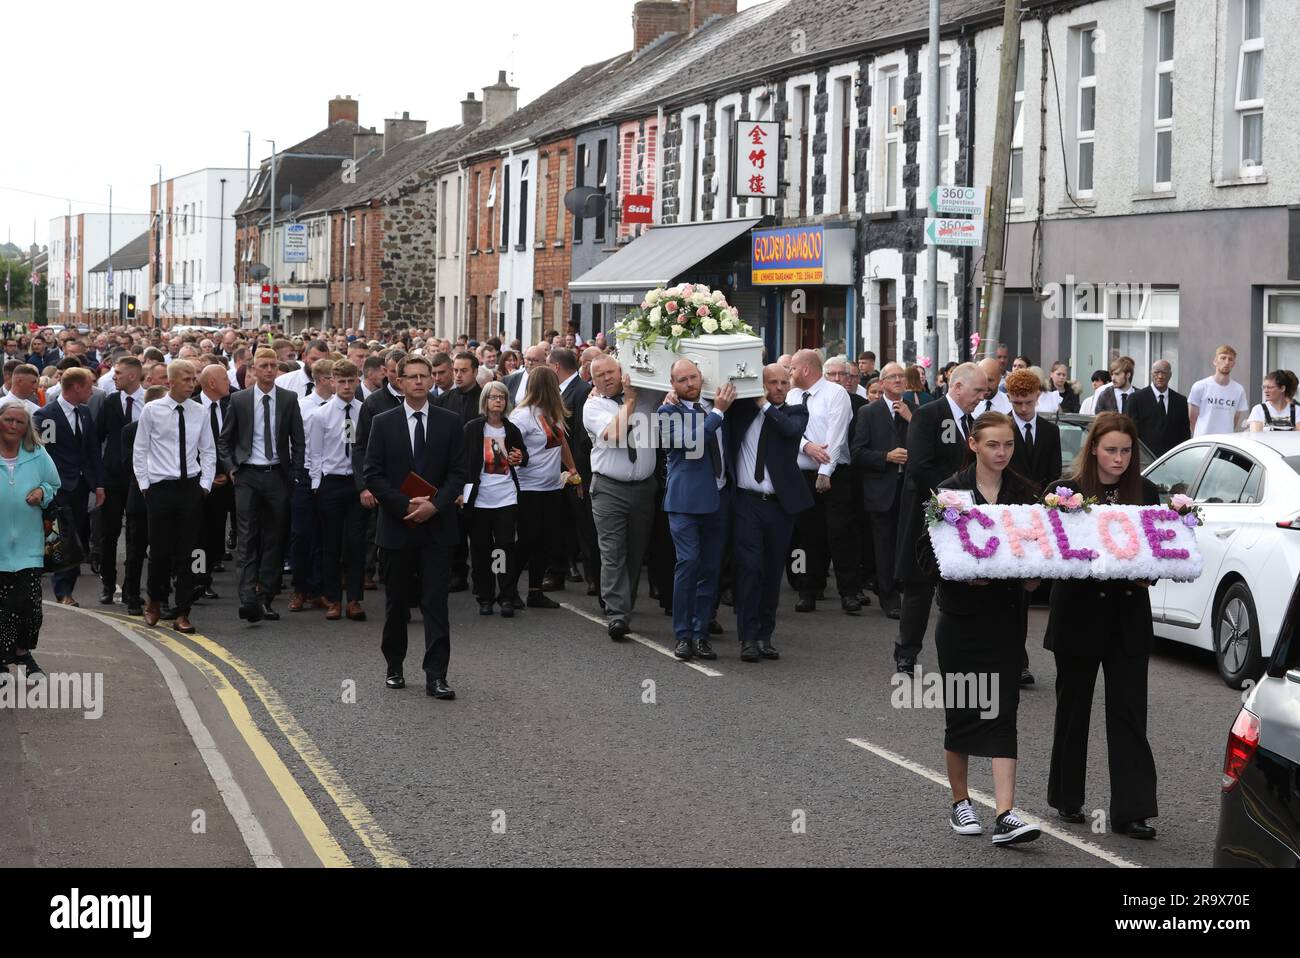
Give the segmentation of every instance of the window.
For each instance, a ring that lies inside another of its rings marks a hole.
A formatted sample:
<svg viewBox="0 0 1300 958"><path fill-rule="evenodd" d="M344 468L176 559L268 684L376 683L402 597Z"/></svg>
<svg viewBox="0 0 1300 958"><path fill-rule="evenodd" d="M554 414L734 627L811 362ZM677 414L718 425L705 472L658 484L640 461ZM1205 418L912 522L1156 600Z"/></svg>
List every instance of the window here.
<svg viewBox="0 0 1300 958"><path fill-rule="evenodd" d="M1079 59L1080 69L1077 87L1076 115L1077 119L1076 134L1077 153L1076 168L1077 192L1082 197L1092 196L1094 181L1094 162L1096 130L1096 76L1095 28L1085 28L1077 31L1079 40Z"/></svg>
<svg viewBox="0 0 1300 958"><path fill-rule="evenodd" d="M810 150L809 112L811 93L810 86L797 87L797 91L799 167L797 175L798 193L798 216L803 219L809 215L808 196L811 181L809 168Z"/></svg>
<svg viewBox="0 0 1300 958"><path fill-rule="evenodd" d="M1265 292L1264 345L1266 373L1278 369L1300 369L1300 290L1283 291L1271 290Z"/></svg>
<svg viewBox="0 0 1300 958"><path fill-rule="evenodd" d="M880 200L883 209L897 209L900 205L902 142L903 122L905 118L905 108L900 98L901 86L899 71L892 68L881 76L879 89L883 93L880 116L882 148L880 153L881 173L884 185Z"/></svg>
<svg viewBox="0 0 1300 958"><path fill-rule="evenodd" d="M1205 461L1209 447L1200 445L1186 448L1176 453L1150 472L1147 477L1163 495L1188 494L1193 487Z"/></svg>
<svg viewBox="0 0 1300 958"><path fill-rule="evenodd" d="M497 187L497 172L494 168L490 173L489 187L485 205L486 211L486 243L482 248L491 253L494 247L494 236L495 210Z"/></svg>
<svg viewBox="0 0 1300 958"><path fill-rule="evenodd" d="M439 240L440 256L446 257L447 253L448 209L448 197L449 183L444 179L441 184L440 199L440 214L441 222L439 232Z"/></svg>
<svg viewBox="0 0 1300 958"><path fill-rule="evenodd" d="M699 218L700 196L700 165L701 119L698 115L688 119L689 166L686 172L687 182L686 200L688 204L687 211L687 221L694 222Z"/></svg>
<svg viewBox="0 0 1300 958"><path fill-rule="evenodd" d="M850 184L851 162L853 154L851 143L852 107L852 77L843 77L836 81L836 90L838 110L838 120L837 127L839 140L837 153L839 166L838 186L839 210L841 214L848 213L851 205Z"/></svg>
<svg viewBox="0 0 1300 958"><path fill-rule="evenodd" d="M608 174L608 152L609 140L601 139L597 145L597 152L596 187L607 194ZM594 234L594 240L600 242L605 241L608 212L608 205L602 201L601 210L596 216Z"/></svg>
<svg viewBox="0 0 1300 958"><path fill-rule="evenodd" d="M1264 115L1263 72L1264 40L1262 30L1262 0L1241 0L1242 20L1242 41L1239 48L1236 76L1236 108L1240 126L1240 171L1242 175L1259 175L1263 166L1263 125Z"/></svg>
<svg viewBox="0 0 1300 958"><path fill-rule="evenodd" d="M1221 504L1235 504L1243 501L1243 497L1255 466L1254 462L1240 453L1220 447L1210 461L1197 489L1195 499L1198 503Z"/></svg>
<svg viewBox="0 0 1300 958"><path fill-rule="evenodd" d="M952 75L951 62L947 59L941 59L938 98L938 112L939 122L938 141L939 163L939 183L951 185L953 181L950 171L952 122L950 86Z"/></svg>
<svg viewBox="0 0 1300 958"><path fill-rule="evenodd" d="M530 165L528 160L521 161L519 194L519 222L517 240L518 247L522 249L527 243L527 220L529 209L529 169Z"/></svg>
<svg viewBox="0 0 1300 958"><path fill-rule="evenodd" d="M474 251L481 249L479 223L479 209L481 178L480 172L476 171L473 175L468 210L467 235L472 238L473 247Z"/></svg>
<svg viewBox="0 0 1300 958"><path fill-rule="evenodd" d="M500 235L500 245L503 249L508 245L509 241L510 220L511 212L510 202L511 198L510 193L511 188L510 167L508 161L502 165L502 204L499 218L501 226Z"/></svg>
<svg viewBox="0 0 1300 958"><path fill-rule="evenodd" d="M1121 356L1131 356L1136 363L1135 380L1144 382L1152 363L1159 358L1169 361L1172 369L1170 387L1178 388L1179 361L1178 354L1179 292L1174 289L1149 289L1139 286L1123 293L1108 296L1106 308L1107 361L1105 365Z"/></svg>
<svg viewBox="0 0 1300 958"><path fill-rule="evenodd" d="M356 243L356 232L357 220L355 216L350 216L348 222L347 240L349 247L355 247Z"/></svg>
<svg viewBox="0 0 1300 958"><path fill-rule="evenodd" d="M1025 66L1024 62L1025 46L1021 41L1018 56L1013 118L1013 139L1010 163L1010 177L1009 198L1012 203L1024 204L1024 138Z"/></svg>
<svg viewBox="0 0 1300 958"><path fill-rule="evenodd" d="M549 154L542 154L539 159L538 186L536 200L536 207L535 228L538 246L543 243L547 234L547 205L549 189Z"/></svg>
<svg viewBox="0 0 1300 958"><path fill-rule="evenodd" d="M554 239L555 245L559 246L563 245L564 216L566 209L562 201L564 193L567 189L567 178L568 156L567 151L561 151L559 158L559 174L557 182L557 193L558 197Z"/></svg>
<svg viewBox="0 0 1300 958"><path fill-rule="evenodd" d="M716 166L719 171L719 189L721 201L720 209L722 218L729 219L734 215L733 193L734 193L732 156L736 116L736 106L729 106L723 109L718 141L719 147L717 154L718 160Z"/></svg>
<svg viewBox="0 0 1300 958"><path fill-rule="evenodd" d="M578 145L575 169L575 188L585 185L586 168L588 163L589 151L587 145ZM583 241L585 220L581 217L573 216L573 241L577 243Z"/></svg>
<svg viewBox="0 0 1300 958"><path fill-rule="evenodd" d="M1174 7L1157 11L1157 42L1155 87L1156 94L1154 130L1155 142L1155 154L1154 190L1165 191L1172 189L1172 146L1173 124L1174 58Z"/></svg>

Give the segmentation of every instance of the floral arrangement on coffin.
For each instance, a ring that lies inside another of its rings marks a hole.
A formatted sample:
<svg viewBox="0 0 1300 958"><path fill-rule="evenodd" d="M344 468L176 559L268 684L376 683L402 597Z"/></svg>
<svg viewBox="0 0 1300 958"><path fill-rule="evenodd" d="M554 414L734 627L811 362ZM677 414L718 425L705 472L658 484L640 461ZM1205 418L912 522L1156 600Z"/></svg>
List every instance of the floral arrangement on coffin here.
<svg viewBox="0 0 1300 958"><path fill-rule="evenodd" d="M1178 514L1185 526L1193 529L1204 524L1203 513L1200 507L1196 506L1192 498L1183 494L1174 494L1169 501L1169 507Z"/></svg>
<svg viewBox="0 0 1300 958"><path fill-rule="evenodd" d="M671 288L659 288L649 291L639 308L633 310L615 326L615 334L619 340L639 336L642 344L649 346L665 336L667 347L675 352L681 340L705 335L732 334L756 336L755 330L740 319L738 310L730 305L721 291L712 291L706 285L685 283Z"/></svg>
<svg viewBox="0 0 1300 958"><path fill-rule="evenodd" d="M1043 498L1042 503L1046 508L1051 509L1067 514L1079 512L1090 513L1093 506L1099 505L1098 497L1085 497L1080 493L1064 486L1057 486L1053 492L1046 494Z"/></svg>

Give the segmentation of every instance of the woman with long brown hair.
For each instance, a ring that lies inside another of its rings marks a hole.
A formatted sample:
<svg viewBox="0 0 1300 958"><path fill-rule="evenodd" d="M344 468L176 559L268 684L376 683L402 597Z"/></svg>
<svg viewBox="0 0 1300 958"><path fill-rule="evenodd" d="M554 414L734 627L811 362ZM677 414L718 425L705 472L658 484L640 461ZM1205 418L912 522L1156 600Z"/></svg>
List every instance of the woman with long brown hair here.
<svg viewBox="0 0 1300 958"><path fill-rule="evenodd" d="M565 409L554 370L543 364L529 371L525 395L509 417L522 434L528 463L516 468L519 486L516 548L517 576L527 567L529 584L527 603L514 602L516 607L557 609L560 605L544 594L542 584L549 561L561 552L563 544L563 516L567 514L563 493L566 481L579 486L578 495L582 497L581 480L567 443ZM517 579L513 595L518 596Z"/></svg>
<svg viewBox="0 0 1300 958"><path fill-rule="evenodd" d="M1055 727L1049 777L1049 802L1066 821L1082 824L1090 714L1098 667L1104 671L1107 744L1111 785L1111 831L1142 839L1154 838L1156 830L1145 821L1157 815L1155 763L1147 737L1147 670L1154 639L1148 581L1069 579L1053 583L1045 646L1054 653L1057 669ZM1137 428L1129 417L1112 411L1096 415L1069 475L1059 484L1110 505L1159 505L1158 489L1141 475Z"/></svg>
<svg viewBox="0 0 1300 958"><path fill-rule="evenodd" d="M944 754L953 801L949 825L960 835L977 835L983 832L967 790L970 755L991 757L997 816L992 841L998 845L1018 844L1038 838L1041 830L1020 820L1013 810L1017 761L1017 718L1022 652L1022 608L1037 581L1005 580L963 582L940 579L936 590L937 620L935 642L945 690L945 725ZM1026 504L1036 501L1036 489L1008 467L1017 447L1013 421L1003 413L989 412L976 419L967 442L970 456L966 467L939 485L939 489L968 493L974 506ZM958 691L987 693L981 701L956 701Z"/></svg>

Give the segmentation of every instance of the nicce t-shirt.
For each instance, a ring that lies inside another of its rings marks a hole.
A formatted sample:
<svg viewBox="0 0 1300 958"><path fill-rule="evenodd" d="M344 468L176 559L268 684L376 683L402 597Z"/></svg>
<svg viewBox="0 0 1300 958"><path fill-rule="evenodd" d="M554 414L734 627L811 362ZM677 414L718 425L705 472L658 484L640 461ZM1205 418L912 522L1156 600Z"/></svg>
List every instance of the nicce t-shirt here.
<svg viewBox="0 0 1300 958"><path fill-rule="evenodd" d="M1247 398L1245 390L1238 382L1231 381L1225 386L1219 385L1212 376L1194 383L1188 396L1188 405L1198 407L1198 416L1194 432L1195 437L1210 434L1231 433L1235 431L1235 415L1247 412Z"/></svg>

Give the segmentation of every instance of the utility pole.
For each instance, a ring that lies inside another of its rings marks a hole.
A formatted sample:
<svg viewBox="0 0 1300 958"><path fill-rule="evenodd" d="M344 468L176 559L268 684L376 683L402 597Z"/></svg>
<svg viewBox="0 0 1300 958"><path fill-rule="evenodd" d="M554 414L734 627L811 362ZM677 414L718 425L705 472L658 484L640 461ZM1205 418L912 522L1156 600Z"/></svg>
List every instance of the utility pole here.
<svg viewBox="0 0 1300 958"><path fill-rule="evenodd" d="M106 307L111 310L113 302L113 277L112 260L113 248L112 231L113 219L112 188L111 183L108 188L109 197L108 208L108 259L107 282L107 292Z"/></svg>
<svg viewBox="0 0 1300 958"><path fill-rule="evenodd" d="M938 143L940 119L939 115L940 91L940 0L929 0L929 45L926 152L928 172L926 188L927 196L939 185L940 169ZM925 353L931 360L933 369L938 370L937 288L938 280L938 245L929 245L927 252L927 280L925 292L925 314L926 318Z"/></svg>
<svg viewBox="0 0 1300 958"><path fill-rule="evenodd" d="M160 304L161 300L160 289L163 283L162 268L162 255L163 194L162 167L159 163L158 168L157 197L157 217L155 223L155 269L153 299L151 306L152 318L155 328L161 328Z"/></svg>
<svg viewBox="0 0 1300 958"><path fill-rule="evenodd" d="M269 257L270 295L270 323L274 323L277 317L276 302L276 263L275 204L276 152L275 140L265 140L272 145L272 152L270 170L270 249Z"/></svg>
<svg viewBox="0 0 1300 958"><path fill-rule="evenodd" d="M1014 128L1013 117L1020 34L1018 8L1018 0L1005 0L1005 4L990 189L989 217L983 270L985 295L981 307L980 336L986 355L994 355L998 342L1006 279L1004 257L1011 152Z"/></svg>
<svg viewBox="0 0 1300 958"><path fill-rule="evenodd" d="M225 291L224 276L224 198L226 178L222 177L220 181L219 221L218 264L218 295L216 307L216 316L220 316ZM230 314L226 312L227 319Z"/></svg>

